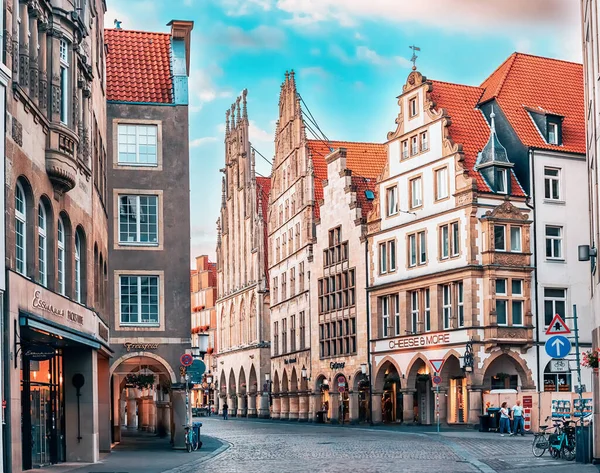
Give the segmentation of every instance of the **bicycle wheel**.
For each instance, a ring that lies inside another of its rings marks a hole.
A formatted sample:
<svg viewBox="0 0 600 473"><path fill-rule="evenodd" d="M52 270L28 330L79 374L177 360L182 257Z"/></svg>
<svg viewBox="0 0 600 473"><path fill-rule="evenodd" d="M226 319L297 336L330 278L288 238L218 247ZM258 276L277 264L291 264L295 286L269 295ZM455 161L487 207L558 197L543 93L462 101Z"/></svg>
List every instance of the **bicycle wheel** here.
<svg viewBox="0 0 600 473"><path fill-rule="evenodd" d="M562 458L568 461L573 461L576 457L576 446L574 443L567 445L565 444L562 446L561 453Z"/></svg>
<svg viewBox="0 0 600 473"><path fill-rule="evenodd" d="M541 457L545 452L548 447L548 440L544 434L535 434L532 446L532 452L535 457Z"/></svg>
<svg viewBox="0 0 600 473"><path fill-rule="evenodd" d="M194 431L192 435L192 443L191 441L193 451L195 451L197 450L199 445L198 438L195 431Z"/></svg>

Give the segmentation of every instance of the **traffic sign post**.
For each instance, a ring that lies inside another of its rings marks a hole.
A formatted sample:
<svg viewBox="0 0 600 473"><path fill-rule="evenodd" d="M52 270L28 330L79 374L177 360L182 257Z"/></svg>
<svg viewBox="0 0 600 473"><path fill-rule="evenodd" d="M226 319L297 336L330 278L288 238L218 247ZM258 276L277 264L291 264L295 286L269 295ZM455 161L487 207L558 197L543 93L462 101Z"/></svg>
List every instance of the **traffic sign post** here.
<svg viewBox="0 0 600 473"><path fill-rule="evenodd" d="M189 381L193 384L202 384L202 377L206 369L206 366L204 362L200 360L194 360L192 364L187 368L186 372L189 377Z"/></svg>
<svg viewBox="0 0 600 473"><path fill-rule="evenodd" d="M191 354L187 353L181 355L180 360L181 364L185 367L192 365L193 361L193 357Z"/></svg>
<svg viewBox="0 0 600 473"><path fill-rule="evenodd" d="M439 385L441 381L441 377L439 376L437 372L436 372L433 378L434 383L436 379L439 379L439 382L435 383L436 385L436 412L437 432L439 435L440 431L440 422L439 401ZM442 361L442 366L443 364L443 359Z"/></svg>
<svg viewBox="0 0 600 473"><path fill-rule="evenodd" d="M442 378L438 375L437 374L433 377L432 382L436 385L438 385L442 382Z"/></svg>
<svg viewBox="0 0 600 473"><path fill-rule="evenodd" d="M546 335L564 335L571 334L571 331L562 318L559 314L555 314L555 315L548 327L546 331Z"/></svg>
<svg viewBox="0 0 600 473"><path fill-rule="evenodd" d="M570 352L572 347L571 343L567 337L560 335L554 335L547 340L545 344L545 350L548 355L553 358L557 359L561 359L566 357Z"/></svg>
<svg viewBox="0 0 600 473"><path fill-rule="evenodd" d="M431 359L429 361L436 375L441 372L443 366L445 361L444 359Z"/></svg>

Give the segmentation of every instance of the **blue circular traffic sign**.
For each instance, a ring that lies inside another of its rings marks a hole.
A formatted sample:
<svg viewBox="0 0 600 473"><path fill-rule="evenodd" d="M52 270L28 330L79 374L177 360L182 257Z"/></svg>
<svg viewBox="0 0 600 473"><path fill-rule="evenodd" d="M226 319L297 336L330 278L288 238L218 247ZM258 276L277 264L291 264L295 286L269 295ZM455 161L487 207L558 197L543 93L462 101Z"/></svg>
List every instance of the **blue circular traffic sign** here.
<svg viewBox="0 0 600 473"><path fill-rule="evenodd" d="M556 335L549 338L548 339L545 344L545 350L548 355L552 358L558 358L558 359L566 357L570 353L572 346L570 341L567 337L560 335Z"/></svg>

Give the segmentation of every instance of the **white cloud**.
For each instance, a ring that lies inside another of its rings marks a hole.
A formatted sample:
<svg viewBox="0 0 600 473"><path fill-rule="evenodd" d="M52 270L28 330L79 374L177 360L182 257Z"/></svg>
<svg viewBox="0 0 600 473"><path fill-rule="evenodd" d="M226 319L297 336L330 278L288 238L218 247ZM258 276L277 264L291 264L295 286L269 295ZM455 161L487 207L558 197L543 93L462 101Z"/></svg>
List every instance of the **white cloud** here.
<svg viewBox="0 0 600 473"><path fill-rule="evenodd" d="M122 9L120 4L116 9L112 6L121 2L112 1L104 16L104 24L106 28L114 28L114 20L119 20L123 29L127 30L154 31L159 32L168 30L163 23L156 21L160 17L156 10L156 4L150 0L131 0L130 4L128 0L127 8Z"/></svg>
<svg viewBox="0 0 600 473"><path fill-rule="evenodd" d="M316 56L320 56L321 54L321 50L318 48L311 48L310 53L311 55Z"/></svg>
<svg viewBox="0 0 600 473"><path fill-rule="evenodd" d="M216 0L217 5L223 8L225 12L228 16L242 16L260 11L267 11L271 10L273 4L272 0Z"/></svg>
<svg viewBox="0 0 600 473"><path fill-rule="evenodd" d="M254 144L263 143L274 143L274 128L271 132L260 128L255 121L251 120L249 122L249 137L250 141Z"/></svg>
<svg viewBox="0 0 600 473"><path fill-rule="evenodd" d="M192 112L196 112L200 110L203 104L221 98L227 98L233 95L231 89L220 87L214 83L213 79L222 75L220 68L214 66L203 69L195 69L191 71L189 80L190 102L190 108Z"/></svg>
<svg viewBox="0 0 600 473"><path fill-rule="evenodd" d="M191 140L189 144L190 147L199 147L207 143L215 142L217 141L217 137L209 136L207 137L203 137Z"/></svg>
<svg viewBox="0 0 600 473"><path fill-rule="evenodd" d="M383 66L398 65L402 67L411 67L411 64L409 60L400 56L393 56L387 57L379 54L366 46L357 46L353 56L349 55L344 49L337 45L331 45L329 51L331 55L346 64L367 63L378 66Z"/></svg>
<svg viewBox="0 0 600 473"><path fill-rule="evenodd" d="M359 32L355 32L354 37L355 39L360 41L365 40L365 37Z"/></svg>
<svg viewBox="0 0 600 473"><path fill-rule="evenodd" d="M319 66L315 66L313 67L309 67L301 68L299 71L300 76L303 77L316 76L321 78L325 78L329 77L329 73L326 70Z"/></svg>
<svg viewBox="0 0 600 473"><path fill-rule="evenodd" d="M265 25L261 25L251 30L245 30L239 27L233 26L228 26L224 28L218 28L211 36L211 40L219 44L223 44L233 48L262 50L267 49L279 49L286 39L284 32L281 29Z"/></svg>

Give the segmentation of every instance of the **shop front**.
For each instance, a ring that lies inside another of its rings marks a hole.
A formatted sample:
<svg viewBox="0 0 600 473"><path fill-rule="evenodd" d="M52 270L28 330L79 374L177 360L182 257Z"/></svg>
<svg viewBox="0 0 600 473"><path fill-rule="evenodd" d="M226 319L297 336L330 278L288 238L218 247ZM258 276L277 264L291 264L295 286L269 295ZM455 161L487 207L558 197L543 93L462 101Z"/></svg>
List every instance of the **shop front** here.
<svg viewBox="0 0 600 473"><path fill-rule="evenodd" d="M109 378L108 359L111 353L108 343L108 327L96 313L14 273L9 273L9 312L11 349L13 361L10 365L10 395L7 407L10 414L11 457L13 473L63 462L96 462L101 451L110 451L109 392Z"/></svg>

